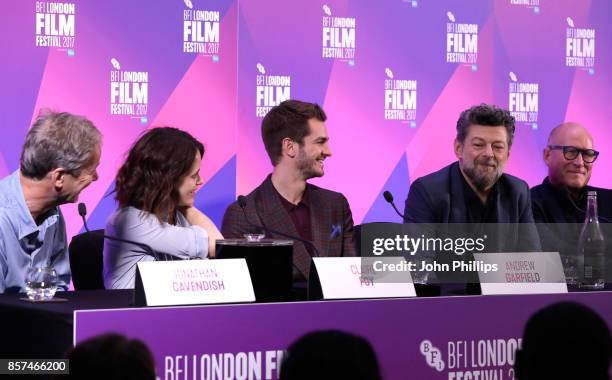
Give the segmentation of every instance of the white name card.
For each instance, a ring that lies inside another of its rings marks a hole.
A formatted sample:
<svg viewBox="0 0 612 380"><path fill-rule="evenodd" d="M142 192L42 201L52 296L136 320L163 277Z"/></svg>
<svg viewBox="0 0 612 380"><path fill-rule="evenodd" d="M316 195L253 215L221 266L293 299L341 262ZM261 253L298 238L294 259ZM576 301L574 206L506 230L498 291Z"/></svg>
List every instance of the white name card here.
<svg viewBox="0 0 612 380"><path fill-rule="evenodd" d="M489 264L488 268L497 267L497 271L493 270L487 272L479 271L482 295L509 294L533 294L564 293L568 292L561 260L558 252L521 252L519 253L474 253L475 261L481 261L485 264Z"/></svg>
<svg viewBox="0 0 612 380"><path fill-rule="evenodd" d="M228 303L241 302L255 302L255 297L248 268L244 259L228 259L224 260L192 260L140 262L137 267L136 298L140 292L144 293L144 302L135 302L153 306Z"/></svg>
<svg viewBox="0 0 612 380"><path fill-rule="evenodd" d="M362 257L319 257L313 259L319 279L324 300L325 299L383 298L408 297L415 297L416 293L409 272L405 272L400 282L380 282L379 279L384 279L384 274L374 272L370 264L362 267ZM376 261L383 261L388 264L397 264L405 259L398 257L389 257L385 258L376 258Z"/></svg>

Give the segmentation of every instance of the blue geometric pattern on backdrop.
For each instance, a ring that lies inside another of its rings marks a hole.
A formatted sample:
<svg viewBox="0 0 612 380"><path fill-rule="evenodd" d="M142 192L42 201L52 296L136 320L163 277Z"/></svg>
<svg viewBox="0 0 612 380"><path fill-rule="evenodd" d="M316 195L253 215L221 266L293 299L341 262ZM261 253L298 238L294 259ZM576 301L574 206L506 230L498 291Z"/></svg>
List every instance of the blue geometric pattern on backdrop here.
<svg viewBox="0 0 612 380"><path fill-rule="evenodd" d="M404 205L409 189L410 179L406 155L403 154L384 186L364 218L362 223L379 222L402 222L401 218L396 214L391 205L387 203L383 196L384 191L389 190L392 194L396 205L400 212L403 213Z"/></svg>
<svg viewBox="0 0 612 380"><path fill-rule="evenodd" d="M234 195L234 190L236 187L236 156L234 155L207 183L207 184L196 193L194 205L209 217L220 230L223 216L227 207L235 200ZM202 164L205 165L205 158Z"/></svg>

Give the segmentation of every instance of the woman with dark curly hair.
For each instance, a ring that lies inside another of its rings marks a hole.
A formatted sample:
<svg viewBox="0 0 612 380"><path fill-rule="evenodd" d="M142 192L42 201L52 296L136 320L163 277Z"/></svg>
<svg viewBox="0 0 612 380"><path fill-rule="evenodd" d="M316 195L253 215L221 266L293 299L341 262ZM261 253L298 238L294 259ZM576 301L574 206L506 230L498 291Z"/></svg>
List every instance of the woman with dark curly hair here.
<svg viewBox="0 0 612 380"><path fill-rule="evenodd" d="M211 220L194 206L194 199L197 188L202 184L200 176L200 165L204 151L203 145L189 134L176 128L163 127L150 129L132 146L125 162L119 170L116 178L115 197L120 207L108 218L105 233L125 241L105 240L104 253L104 284L107 289L134 288L136 264L140 261L151 261L155 260L205 258L214 256L215 241L222 238L220 232Z"/></svg>

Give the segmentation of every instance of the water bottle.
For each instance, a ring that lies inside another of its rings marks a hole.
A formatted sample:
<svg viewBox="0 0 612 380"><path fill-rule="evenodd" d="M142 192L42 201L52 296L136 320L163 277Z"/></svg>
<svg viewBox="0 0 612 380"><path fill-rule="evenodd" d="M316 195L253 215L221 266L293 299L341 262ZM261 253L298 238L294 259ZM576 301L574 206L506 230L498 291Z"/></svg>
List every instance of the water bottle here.
<svg viewBox="0 0 612 380"><path fill-rule="evenodd" d="M578 259L581 264L579 268L580 272L579 284L581 288L590 289L603 289L605 284L605 270L606 266L605 261L605 241L599 225L597 209L597 191L588 191L588 198L587 209L584 223L581 232L578 244Z"/></svg>

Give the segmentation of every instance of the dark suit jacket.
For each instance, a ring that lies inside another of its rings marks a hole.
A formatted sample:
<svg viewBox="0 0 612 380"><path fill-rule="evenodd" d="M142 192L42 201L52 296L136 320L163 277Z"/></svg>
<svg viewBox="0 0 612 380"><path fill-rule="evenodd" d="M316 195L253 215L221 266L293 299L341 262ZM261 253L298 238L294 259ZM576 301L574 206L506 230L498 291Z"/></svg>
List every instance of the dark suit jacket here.
<svg viewBox="0 0 612 380"><path fill-rule="evenodd" d="M340 193L324 189L307 183L306 189L309 199L313 242L321 256L355 256L355 249L353 243L353 223L351 211L346 198ZM258 228L252 224L266 227L293 236L299 236L291 218L283 206L274 188L270 174L256 189L246 196L247 201L244 212L237 202L232 203L225 212L222 227L222 233L225 238L243 238L244 233L255 232ZM310 255L302 242L295 241L293 259L300 272L308 276L310 268ZM287 239L283 236L266 233L268 238Z"/></svg>
<svg viewBox="0 0 612 380"><path fill-rule="evenodd" d="M536 186L531 189L532 204L534 220L538 223L583 223L585 218L585 213L587 206L587 191L597 191L597 199L598 215L600 218L600 222L605 223L612 219L612 190L589 186L585 186L582 192L582 197L576 201L572 200L568 191L564 188L556 188L552 186L547 176L541 184Z"/></svg>
<svg viewBox="0 0 612 380"><path fill-rule="evenodd" d="M464 186L462 181L465 181L459 169L459 164L456 162L438 171L418 179L411 185L405 205L404 223L467 223L467 206L465 202ZM496 217L497 223L511 224L522 223L534 223L532 213L529 187L525 181L511 175L503 174L497 182ZM503 238L496 247L489 247L495 250L502 251L537 251L541 249L538 235L535 226L524 226L520 228L504 227Z"/></svg>
<svg viewBox="0 0 612 380"><path fill-rule="evenodd" d="M578 255L578 242L585 218L585 212L587 208L587 191L597 191L597 204L600 226L605 239L607 252L612 252L612 228L609 223L612 219L612 190L587 186L583 189L581 199L573 200L566 188L554 188L546 176L542 184L536 186L531 189L533 216L537 224L542 246L545 251L559 251L562 257ZM612 260L607 259L607 277L609 283L612 279Z"/></svg>

